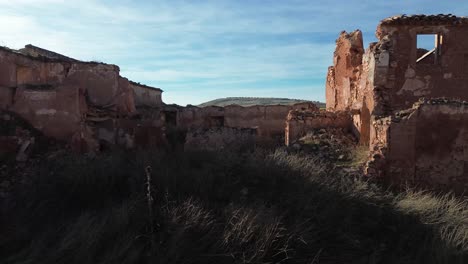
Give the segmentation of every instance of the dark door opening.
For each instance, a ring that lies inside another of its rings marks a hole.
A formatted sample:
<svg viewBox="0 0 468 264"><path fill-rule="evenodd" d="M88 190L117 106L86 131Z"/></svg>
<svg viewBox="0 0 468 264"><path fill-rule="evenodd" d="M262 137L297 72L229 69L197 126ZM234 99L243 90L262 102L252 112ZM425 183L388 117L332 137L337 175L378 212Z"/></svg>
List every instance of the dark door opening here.
<svg viewBox="0 0 468 264"><path fill-rule="evenodd" d="M177 112L173 111L166 111L165 113L164 111L165 119L165 124L167 125L176 126L177 124Z"/></svg>
<svg viewBox="0 0 468 264"><path fill-rule="evenodd" d="M224 116L211 116L209 122L210 122L210 126L213 127L224 127Z"/></svg>

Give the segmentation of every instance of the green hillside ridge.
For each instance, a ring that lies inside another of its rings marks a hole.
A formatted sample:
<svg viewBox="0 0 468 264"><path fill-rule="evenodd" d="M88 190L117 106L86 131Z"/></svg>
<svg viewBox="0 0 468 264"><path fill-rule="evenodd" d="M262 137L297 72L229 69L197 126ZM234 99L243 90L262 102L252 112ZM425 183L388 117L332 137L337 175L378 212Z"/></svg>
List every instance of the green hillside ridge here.
<svg viewBox="0 0 468 264"><path fill-rule="evenodd" d="M289 105L306 102L311 102L315 104L320 108L324 108L326 103L316 101L312 101L300 99L278 98L273 98L251 97L228 97L226 98L221 98L209 101L198 105L199 107L214 106L218 106L223 107L229 105L238 105L246 107L250 106L259 105Z"/></svg>

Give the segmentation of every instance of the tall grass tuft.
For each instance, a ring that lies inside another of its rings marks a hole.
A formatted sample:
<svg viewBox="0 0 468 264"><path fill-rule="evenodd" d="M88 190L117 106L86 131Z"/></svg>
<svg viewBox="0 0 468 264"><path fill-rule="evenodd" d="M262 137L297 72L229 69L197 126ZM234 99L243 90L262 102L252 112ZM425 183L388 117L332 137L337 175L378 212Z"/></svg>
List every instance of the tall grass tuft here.
<svg viewBox="0 0 468 264"><path fill-rule="evenodd" d="M334 165L325 161L281 150L260 150L242 153L227 150L218 152L141 152L111 153L94 158L75 156L65 156L55 160L44 160L35 167L28 180L17 185L8 199L0 202L2 216L0 220L0 249L1 263L465 263L468 256L468 207L465 199L451 195L409 190L399 193L393 193L363 179L343 176Z"/></svg>

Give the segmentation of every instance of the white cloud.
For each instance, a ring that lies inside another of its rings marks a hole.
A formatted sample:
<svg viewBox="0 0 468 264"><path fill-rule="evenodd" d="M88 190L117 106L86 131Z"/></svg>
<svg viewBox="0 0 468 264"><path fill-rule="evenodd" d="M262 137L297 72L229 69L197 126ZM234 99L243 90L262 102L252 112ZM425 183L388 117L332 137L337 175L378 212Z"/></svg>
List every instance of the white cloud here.
<svg viewBox="0 0 468 264"><path fill-rule="evenodd" d="M373 40L373 32L380 18L399 13L445 12L451 8L466 13L468 4L446 3L425 5L423 0L380 2L365 0L335 1L331 0L245 1L222 1L216 0L197 2L178 0L167 1L87 0L74 1L62 0L0 0L0 45L18 48L30 43L83 60L97 60L120 65L123 75L134 80L163 88L167 100L191 100L198 101L215 96L256 96L266 93L270 96L295 97L323 97L324 85L317 84L318 80L324 81L327 68L332 62L335 38L341 30L364 29L366 42ZM310 86L301 82L287 86L287 80L310 80ZM266 83L283 83L266 89ZM175 94L181 90L184 94Z"/></svg>
<svg viewBox="0 0 468 264"><path fill-rule="evenodd" d="M132 79L136 79L144 81L150 81L154 82L159 81L180 81L186 79L198 78L203 79L210 79L218 77L222 77L215 73L201 72L184 71L167 69L162 70L148 71L141 71L127 72L123 71L122 74Z"/></svg>

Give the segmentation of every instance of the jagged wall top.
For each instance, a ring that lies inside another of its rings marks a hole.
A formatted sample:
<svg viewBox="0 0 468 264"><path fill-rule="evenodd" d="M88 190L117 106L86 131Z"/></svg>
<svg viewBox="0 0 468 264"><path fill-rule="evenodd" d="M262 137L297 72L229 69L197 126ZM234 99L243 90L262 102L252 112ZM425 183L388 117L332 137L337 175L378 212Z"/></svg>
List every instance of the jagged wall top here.
<svg viewBox="0 0 468 264"><path fill-rule="evenodd" d="M380 25L463 25L468 25L468 17L464 16L460 17L450 14L426 15L423 14L419 15L411 15L401 14L403 15L392 16L381 20Z"/></svg>

